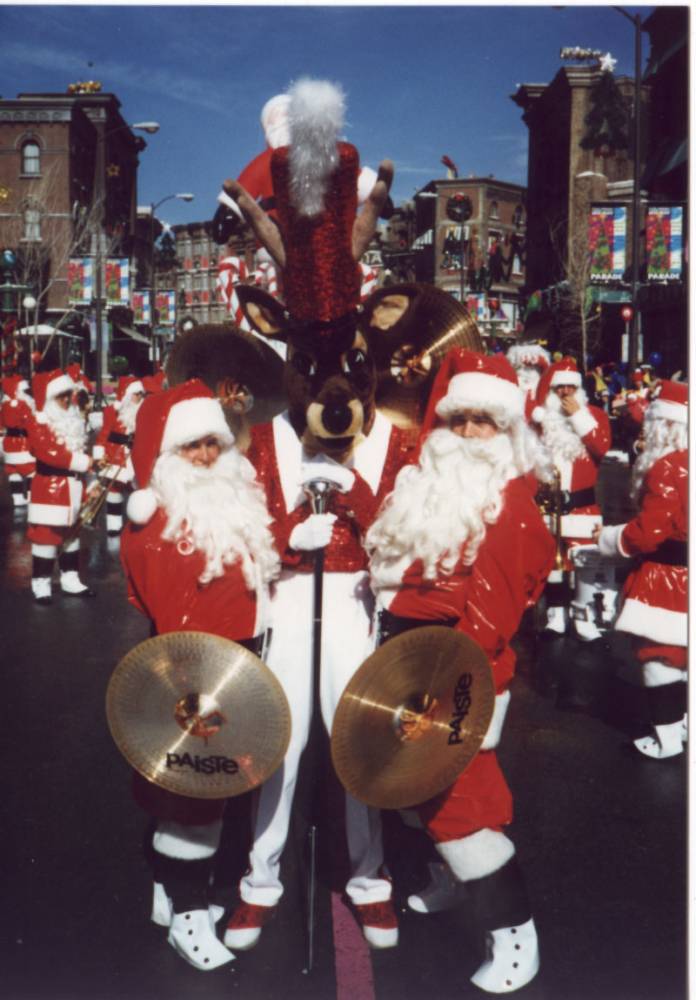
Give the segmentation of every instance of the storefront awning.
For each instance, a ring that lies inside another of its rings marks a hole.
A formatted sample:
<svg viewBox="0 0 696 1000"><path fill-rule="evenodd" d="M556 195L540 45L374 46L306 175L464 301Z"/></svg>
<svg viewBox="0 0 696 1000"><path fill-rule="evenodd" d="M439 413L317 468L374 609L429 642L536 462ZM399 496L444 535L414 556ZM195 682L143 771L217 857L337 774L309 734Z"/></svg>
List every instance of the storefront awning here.
<svg viewBox="0 0 696 1000"><path fill-rule="evenodd" d="M125 333L128 337L145 344L149 346L151 342L150 338L146 336L134 329L129 327L120 326L117 328L119 333ZM117 336L111 339L119 339Z"/></svg>
<svg viewBox="0 0 696 1000"><path fill-rule="evenodd" d="M22 336L45 337L54 336L82 341L82 337L52 326L48 324L36 324L21 328L15 331L16 335Z"/></svg>

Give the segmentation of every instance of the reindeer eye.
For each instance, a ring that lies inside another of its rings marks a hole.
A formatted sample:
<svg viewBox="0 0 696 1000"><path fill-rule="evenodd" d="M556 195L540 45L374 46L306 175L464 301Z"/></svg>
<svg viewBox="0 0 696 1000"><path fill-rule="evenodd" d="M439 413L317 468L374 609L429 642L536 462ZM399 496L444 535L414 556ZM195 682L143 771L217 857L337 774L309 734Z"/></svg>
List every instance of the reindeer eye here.
<svg viewBox="0 0 696 1000"><path fill-rule="evenodd" d="M348 374L360 371L367 363L367 358L365 354L362 350L356 348L350 350L345 354L342 365L344 373Z"/></svg>
<svg viewBox="0 0 696 1000"><path fill-rule="evenodd" d="M291 362L297 372L303 376L313 376L316 372L316 364L310 355L301 352L297 352L291 357Z"/></svg>

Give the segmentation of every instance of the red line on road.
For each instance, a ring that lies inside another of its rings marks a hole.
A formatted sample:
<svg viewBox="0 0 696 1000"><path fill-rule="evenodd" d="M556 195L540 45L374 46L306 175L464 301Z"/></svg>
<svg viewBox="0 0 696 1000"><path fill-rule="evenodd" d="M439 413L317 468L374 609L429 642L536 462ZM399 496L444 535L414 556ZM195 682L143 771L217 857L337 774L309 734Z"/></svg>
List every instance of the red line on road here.
<svg viewBox="0 0 696 1000"><path fill-rule="evenodd" d="M374 982L369 947L353 915L342 899L340 893L332 892L331 898L336 977L336 1000L375 1000Z"/></svg>

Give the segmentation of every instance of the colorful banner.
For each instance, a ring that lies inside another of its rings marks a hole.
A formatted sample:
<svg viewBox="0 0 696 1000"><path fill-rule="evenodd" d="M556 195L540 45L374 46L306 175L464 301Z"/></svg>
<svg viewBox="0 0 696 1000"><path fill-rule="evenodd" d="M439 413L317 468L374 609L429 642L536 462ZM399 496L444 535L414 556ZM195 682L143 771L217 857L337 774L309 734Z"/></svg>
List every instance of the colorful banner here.
<svg viewBox="0 0 696 1000"><path fill-rule="evenodd" d="M71 258L68 262L68 300L70 305L90 305L93 295L93 259L89 257L83 258Z"/></svg>
<svg viewBox="0 0 696 1000"><path fill-rule="evenodd" d="M156 293L155 307L159 314L158 324L162 326L175 326L176 322L176 292L173 290L163 290Z"/></svg>
<svg viewBox="0 0 696 1000"><path fill-rule="evenodd" d="M626 205L603 206L593 205L591 209L588 238L591 263L590 281L598 282L622 280L626 267Z"/></svg>
<svg viewBox="0 0 696 1000"><path fill-rule="evenodd" d="M478 321L486 319L486 295L483 293L477 293L466 295L466 306L470 314Z"/></svg>
<svg viewBox="0 0 696 1000"><path fill-rule="evenodd" d="M105 263L104 282L105 297L108 305L123 305L128 306L130 297L129 290L129 261L127 257L117 259L107 259Z"/></svg>
<svg viewBox="0 0 696 1000"><path fill-rule="evenodd" d="M681 279L683 267L683 206L648 205L646 227L647 281L673 281Z"/></svg>
<svg viewBox="0 0 696 1000"><path fill-rule="evenodd" d="M151 325L152 321L150 290L134 291L132 296L131 305L134 315L134 323L141 324Z"/></svg>

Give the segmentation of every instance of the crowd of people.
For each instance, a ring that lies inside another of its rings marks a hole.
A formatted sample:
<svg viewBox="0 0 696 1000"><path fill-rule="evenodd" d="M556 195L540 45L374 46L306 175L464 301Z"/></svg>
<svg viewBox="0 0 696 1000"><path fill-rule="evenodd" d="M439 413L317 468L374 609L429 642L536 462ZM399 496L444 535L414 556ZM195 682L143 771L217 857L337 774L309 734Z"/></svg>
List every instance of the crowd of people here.
<svg viewBox="0 0 696 1000"><path fill-rule="evenodd" d="M524 615L541 601L540 628L545 636L572 634L590 643L615 626L635 641L635 674L650 694L651 727L634 745L642 756L659 760L681 754L686 737L687 485L688 386L680 381L653 380L624 403L639 432L632 479L637 515L623 525L604 525L596 489L600 466L612 451L611 404L605 405L598 370L592 388L572 357L551 357L541 345L518 344L506 355L465 347L452 348L435 372L418 439L393 425L378 409L375 338L398 329L414 288L396 286L361 303L360 261L388 195L392 166L383 161L358 216L358 152L340 137L342 96L324 82L302 80L292 89L289 136L267 156L277 226L239 180L223 186L283 271L283 305L259 291L244 316L257 334L286 341L285 384L288 406L270 422L251 427L251 445L242 453L213 385L194 377L169 387L158 379L123 377L90 447L89 419L79 404L85 383L60 370L37 373L32 384L14 375L3 380L4 455L12 502L26 519L33 560L31 589L36 603L51 603L54 562L58 558L62 595L87 599L93 592L80 576L80 528L86 504L106 502L107 532L118 537L129 602L150 621L152 636L195 629L226 638L262 655L286 694L293 729L284 762L256 792L248 867L223 932L217 930L223 911L209 901L210 872L221 842L223 800L176 795L134 773L133 796L154 822L152 921L166 929L168 942L190 965L205 971L258 944L283 899L282 865L301 762L317 718L329 732L343 693L371 652L426 624L454 629L481 647L496 695L479 751L451 785L416 807L417 821L439 857L430 883L408 900L421 915L460 904L471 908L484 958L470 980L484 992L511 993L532 980L540 967L538 935L520 861L509 833L514 801L497 757L517 663L513 643ZM397 947L400 932L383 851L380 811L345 791L347 898L371 948ZM621 595L603 563L633 560ZM322 588L324 625L319 642L314 624L317 578ZM328 105L315 146L311 122ZM325 490L325 510L313 504L319 481ZM307 148L296 157L292 131Z"/></svg>

